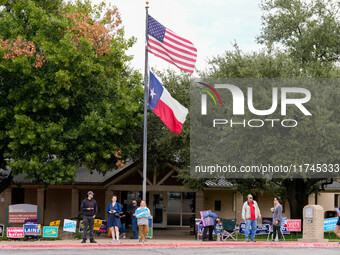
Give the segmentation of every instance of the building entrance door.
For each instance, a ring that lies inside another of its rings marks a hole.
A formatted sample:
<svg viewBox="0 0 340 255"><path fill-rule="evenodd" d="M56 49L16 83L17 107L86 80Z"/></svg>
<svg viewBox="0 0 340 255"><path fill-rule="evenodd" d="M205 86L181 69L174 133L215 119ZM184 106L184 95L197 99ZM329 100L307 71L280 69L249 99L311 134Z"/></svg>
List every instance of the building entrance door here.
<svg viewBox="0 0 340 255"><path fill-rule="evenodd" d="M150 204L151 202L152 208L149 209L151 209L151 213L153 217L153 227L158 228L166 228L167 224L166 201L167 199L166 192L152 192L151 199Z"/></svg>

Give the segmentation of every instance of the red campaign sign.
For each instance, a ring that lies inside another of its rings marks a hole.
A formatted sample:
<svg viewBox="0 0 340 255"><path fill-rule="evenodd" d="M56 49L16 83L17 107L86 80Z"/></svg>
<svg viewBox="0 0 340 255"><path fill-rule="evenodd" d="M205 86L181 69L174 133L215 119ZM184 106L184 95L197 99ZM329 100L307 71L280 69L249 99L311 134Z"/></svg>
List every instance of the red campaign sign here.
<svg viewBox="0 0 340 255"><path fill-rule="evenodd" d="M8 214L8 222L11 223L25 223L25 220L37 219L37 213L27 212L17 212L13 213L13 212Z"/></svg>
<svg viewBox="0 0 340 255"><path fill-rule="evenodd" d="M299 219L287 219L287 230L290 231L297 232L301 232L301 220Z"/></svg>
<svg viewBox="0 0 340 255"><path fill-rule="evenodd" d="M7 229L7 237L10 238L23 238L24 236L24 232L23 228L15 227L10 227L8 228Z"/></svg>

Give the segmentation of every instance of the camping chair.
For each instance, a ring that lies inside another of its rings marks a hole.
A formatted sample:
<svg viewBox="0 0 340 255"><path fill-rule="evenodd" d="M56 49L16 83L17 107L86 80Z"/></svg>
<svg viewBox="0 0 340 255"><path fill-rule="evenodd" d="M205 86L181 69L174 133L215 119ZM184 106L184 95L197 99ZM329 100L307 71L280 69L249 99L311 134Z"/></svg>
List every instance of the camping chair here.
<svg viewBox="0 0 340 255"><path fill-rule="evenodd" d="M235 239L233 240L237 241L237 236L238 226L236 223L236 219L223 219L222 221L224 230L222 238L223 238L223 242L224 241L230 238L231 239Z"/></svg>

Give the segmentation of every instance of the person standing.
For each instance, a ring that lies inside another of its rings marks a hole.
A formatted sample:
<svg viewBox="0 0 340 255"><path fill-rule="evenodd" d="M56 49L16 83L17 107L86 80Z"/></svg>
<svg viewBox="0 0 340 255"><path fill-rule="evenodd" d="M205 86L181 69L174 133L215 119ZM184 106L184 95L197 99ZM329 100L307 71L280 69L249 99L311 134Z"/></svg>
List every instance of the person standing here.
<svg viewBox="0 0 340 255"><path fill-rule="evenodd" d="M203 216L203 220L207 217L212 217L213 219L214 225L209 226L205 226L203 232L203 237L202 241L207 241L207 232L209 229L209 241L214 241L213 237L212 236L214 230L216 234L217 233L216 228L216 220L218 217L218 215L214 213L210 212Z"/></svg>
<svg viewBox="0 0 340 255"><path fill-rule="evenodd" d="M88 194L88 197L82 201L81 208L83 212L83 218L84 228L83 239L81 243L86 243L87 237L87 229L89 226L90 238L90 243L96 243L96 242L93 237L93 234L94 220L96 216L97 212L97 204L95 200L93 199L94 195L93 191L88 191L87 196Z"/></svg>
<svg viewBox="0 0 340 255"><path fill-rule="evenodd" d="M121 226L123 239L126 239L126 213L123 207L123 205L121 205L122 211L122 213L120 215Z"/></svg>
<svg viewBox="0 0 340 255"><path fill-rule="evenodd" d="M137 239L137 222L136 213L135 213L138 207L137 205L137 201L135 200L132 201L132 206L130 210L130 214L132 227L133 237L130 238L132 239Z"/></svg>
<svg viewBox="0 0 340 255"><path fill-rule="evenodd" d="M242 218L245 223L246 223L245 230L245 240L249 243L249 239L250 225L252 229L252 233L251 240L256 243L255 236L257 228L257 219L261 219L261 215L260 210L256 201L252 199L254 197L250 194L248 194L246 203L245 201L242 208Z"/></svg>
<svg viewBox="0 0 340 255"><path fill-rule="evenodd" d="M274 199L273 218L273 240L271 241L275 241L276 240L276 236L278 233L278 239L280 242L281 236L281 227L283 218L282 217L282 207L281 202L279 197L275 197Z"/></svg>
<svg viewBox="0 0 340 255"><path fill-rule="evenodd" d="M117 196L115 195L113 195L112 200L112 202L108 204L107 210L108 216L108 226L110 229L112 237L112 239L111 243L120 243L119 236L119 229L122 228L121 222L120 220L120 216L121 210L122 212L121 206L117 201Z"/></svg>
<svg viewBox="0 0 340 255"><path fill-rule="evenodd" d="M141 199L140 206L136 211L137 223L139 228L140 236L140 240L143 244L145 241L145 239L149 231L149 218L151 217L150 210L147 208L146 201ZM145 212L142 216L138 216L137 214L138 210L146 210L146 214Z"/></svg>
<svg viewBox="0 0 340 255"><path fill-rule="evenodd" d="M334 232L340 239L340 206L337 211L338 219L337 223L334 230ZM340 242L339 243L340 245Z"/></svg>

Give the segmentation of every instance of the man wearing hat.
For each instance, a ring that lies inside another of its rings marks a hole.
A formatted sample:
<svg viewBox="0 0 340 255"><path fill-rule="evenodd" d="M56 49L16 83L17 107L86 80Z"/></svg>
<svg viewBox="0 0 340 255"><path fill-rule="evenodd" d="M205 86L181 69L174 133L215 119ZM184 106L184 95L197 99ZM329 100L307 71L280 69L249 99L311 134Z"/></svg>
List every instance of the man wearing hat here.
<svg viewBox="0 0 340 255"><path fill-rule="evenodd" d="M92 243L96 243L96 242L93 237L93 234L94 220L96 216L97 210L97 204L95 200L93 198L94 194L92 191L88 191L88 194L87 192L88 197L82 201L81 208L83 212L83 220L84 226L83 241L80 243L86 243L87 237L87 229L89 225L90 237L90 242Z"/></svg>

